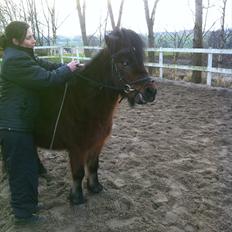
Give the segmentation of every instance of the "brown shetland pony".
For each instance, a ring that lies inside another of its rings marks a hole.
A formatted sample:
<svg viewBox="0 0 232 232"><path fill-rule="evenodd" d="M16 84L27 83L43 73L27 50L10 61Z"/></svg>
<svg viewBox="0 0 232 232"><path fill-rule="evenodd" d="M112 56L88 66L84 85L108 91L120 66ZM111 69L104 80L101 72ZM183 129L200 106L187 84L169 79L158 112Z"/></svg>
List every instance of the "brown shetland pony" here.
<svg viewBox="0 0 232 232"><path fill-rule="evenodd" d="M136 103L141 104L154 101L156 92L153 80L148 75L143 63L143 44L141 39L135 32L125 29L116 29L105 37L106 47L101 51L80 71L76 73L76 78L69 84L54 140L53 149L66 149L69 153L73 181L73 185L70 194L70 201L74 204L79 204L84 202L82 190L82 180L86 174L88 190L94 193L100 192L103 188L98 179L98 167L99 155L105 142L111 131L114 110L118 103L120 98L127 98L130 105L132 106ZM41 147L48 148L50 144L60 104L64 90L63 87L57 87L41 93L41 110L37 121L36 138L36 144Z"/></svg>

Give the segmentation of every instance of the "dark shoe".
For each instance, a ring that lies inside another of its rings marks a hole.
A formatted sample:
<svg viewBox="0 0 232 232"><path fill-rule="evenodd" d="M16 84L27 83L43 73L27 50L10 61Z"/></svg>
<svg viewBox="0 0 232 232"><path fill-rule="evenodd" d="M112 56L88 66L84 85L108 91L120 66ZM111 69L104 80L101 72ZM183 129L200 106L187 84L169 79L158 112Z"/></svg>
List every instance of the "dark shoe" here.
<svg viewBox="0 0 232 232"><path fill-rule="evenodd" d="M47 218L43 216L33 215L29 217L24 218L26 217L15 217L15 224L18 225L36 224L44 223L48 220L45 219Z"/></svg>

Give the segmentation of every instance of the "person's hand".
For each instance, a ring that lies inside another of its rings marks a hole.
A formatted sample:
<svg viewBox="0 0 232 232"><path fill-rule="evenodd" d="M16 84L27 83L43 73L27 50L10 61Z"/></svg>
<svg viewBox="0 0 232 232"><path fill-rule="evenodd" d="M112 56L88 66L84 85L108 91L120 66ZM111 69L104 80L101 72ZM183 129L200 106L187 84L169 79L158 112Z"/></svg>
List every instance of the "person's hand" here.
<svg viewBox="0 0 232 232"><path fill-rule="evenodd" d="M73 72L78 68L79 64L79 62L75 60L70 62L66 65L69 67L72 72Z"/></svg>

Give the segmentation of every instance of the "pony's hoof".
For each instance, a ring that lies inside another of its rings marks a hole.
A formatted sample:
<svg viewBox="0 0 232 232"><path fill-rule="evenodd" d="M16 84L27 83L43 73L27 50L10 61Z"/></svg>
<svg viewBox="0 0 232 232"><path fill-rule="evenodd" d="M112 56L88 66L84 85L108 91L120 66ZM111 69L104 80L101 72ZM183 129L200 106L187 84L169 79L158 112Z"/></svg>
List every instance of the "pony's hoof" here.
<svg viewBox="0 0 232 232"><path fill-rule="evenodd" d="M99 193L103 190L103 186L99 183L98 184L91 186L88 184L87 186L88 190L92 193Z"/></svg>
<svg viewBox="0 0 232 232"><path fill-rule="evenodd" d="M83 204L87 201L86 198L85 199L83 195L78 195L78 196L74 194L70 193L68 197L68 198L70 202L70 204L74 205L78 205Z"/></svg>

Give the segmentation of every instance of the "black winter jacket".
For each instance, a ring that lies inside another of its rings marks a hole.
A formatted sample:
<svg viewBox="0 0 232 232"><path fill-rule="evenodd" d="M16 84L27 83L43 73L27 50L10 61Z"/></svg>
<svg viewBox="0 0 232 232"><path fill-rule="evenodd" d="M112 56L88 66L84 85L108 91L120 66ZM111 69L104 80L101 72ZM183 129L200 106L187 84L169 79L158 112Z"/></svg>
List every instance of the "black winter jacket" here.
<svg viewBox="0 0 232 232"><path fill-rule="evenodd" d="M38 92L44 88L48 88L51 86L62 84L72 78L72 73L67 65L55 64L34 57L33 49L18 47L7 47L4 51L0 77L0 129L3 129L19 131L25 131L32 132L35 125L34 125L37 113L39 109L39 101Z"/></svg>

